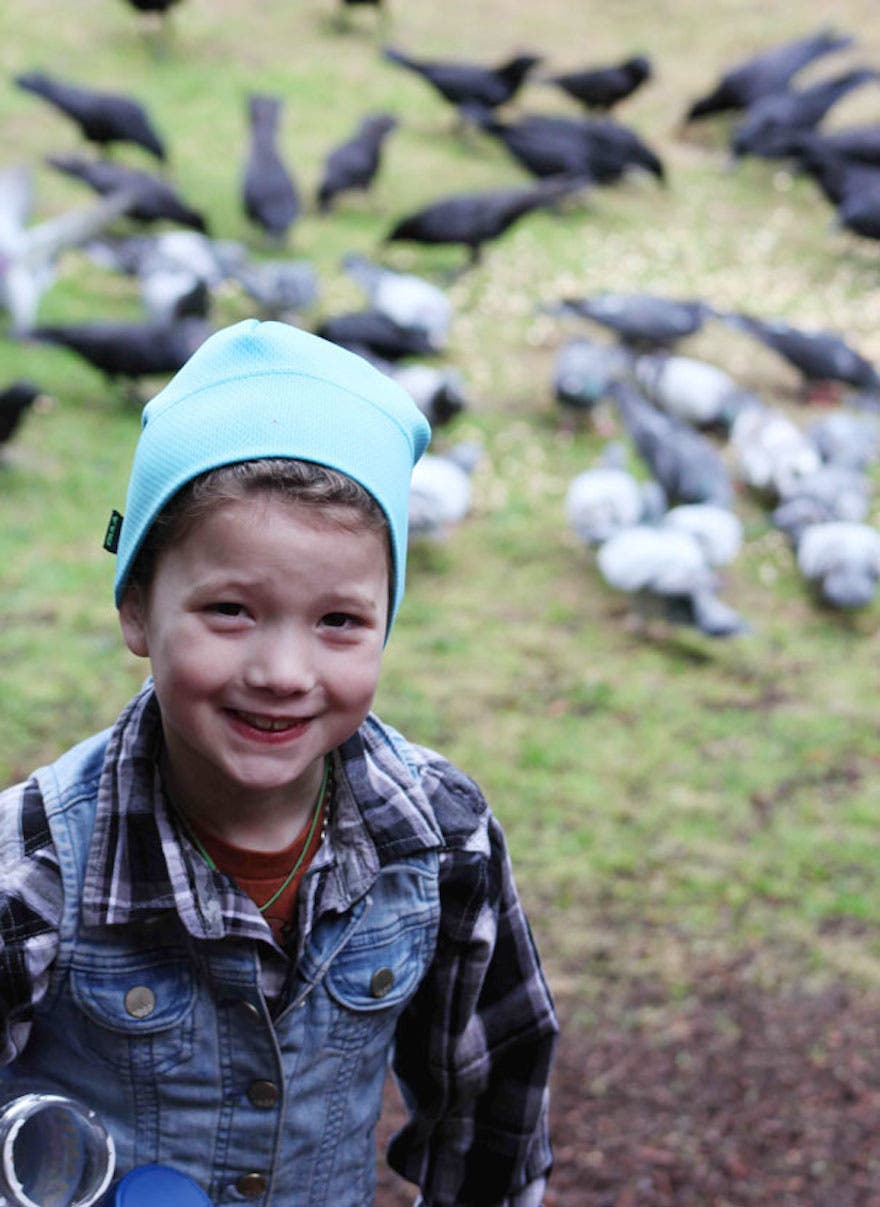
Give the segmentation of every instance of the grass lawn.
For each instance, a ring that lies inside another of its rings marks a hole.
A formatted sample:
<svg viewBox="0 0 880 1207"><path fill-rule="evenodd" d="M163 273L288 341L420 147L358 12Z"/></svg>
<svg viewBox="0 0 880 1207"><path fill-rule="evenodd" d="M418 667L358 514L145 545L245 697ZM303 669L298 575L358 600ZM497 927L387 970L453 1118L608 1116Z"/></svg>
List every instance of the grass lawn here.
<svg viewBox="0 0 880 1207"><path fill-rule="evenodd" d="M74 21L59 0L33 0L0 12L0 153L4 165L26 161L35 167L35 221L91 199L91 193L44 165L45 154L82 150L72 124L12 82L15 73L36 67L142 100L172 150L167 172L191 203L209 214L212 233L266 254L238 201L248 91L274 92L285 99L281 145L308 201L288 250L314 262L322 299L310 322L363 301L338 264L345 251L360 251L441 282L463 259L457 249L378 245L394 219L444 193L524 183L523 171L484 135L455 133L450 112L423 82L380 58L381 37L421 55L496 62L522 47L542 53L548 69L564 70L641 51L654 57L655 78L617 111L664 157L669 186L639 178L518 224L449 288L456 310L446 359L461 369L473 400L468 411L434 438L438 450L467 437L484 443L472 516L443 543L413 550L406 598L387 656L377 709L414 738L441 749L478 779L503 822L554 986L588 1018L595 1002L640 979L686 995L707 960L747 956L755 979L768 986L845 983L880 991L880 895L877 888L879 603L851 616L823 609L805 587L761 500L739 492L747 548L725 575L725 597L752 622L749 635L722 644L685 629L634 626L627 601L609 590L564 523L563 501L568 481L594 460L606 438L595 424L565 425L552 394L552 364L562 343L588 326L537 312L538 305L566 294L635 289L707 300L842 333L864 354L880 362L880 248L829 228L830 213L813 186L774 163L750 159L728 170L725 118L683 130L682 113L728 66L770 44L813 31L832 11L824 4L623 0L613 5L450 0L441 7L390 0L390 23L380 35L371 11L356 9L341 29L334 0L182 0L161 46L121 0L79 0ZM0 782L9 783L112 719L142 678L145 668L123 651L111 602L112 562L100 545L110 508L122 506L139 409L69 352L6 338L0 344L0 383L30 375L55 401L29 416L0 463ZM375 189L319 216L312 201L324 156L370 110L399 115ZM40 307L41 322L138 317L137 287L71 252ZM798 400L797 379L785 363L740 335L708 328L681 350L713 361L802 423L819 413ZM868 0L846 0L832 9L835 27L858 36L858 45L803 73L810 80L859 62L880 63L880 29ZM873 84L839 104L828 126L877 120L878 92ZM522 90L518 107L577 115L575 104L536 80ZM218 324L253 313L246 297L226 290L215 303ZM145 152L126 146L115 157L152 171Z"/></svg>

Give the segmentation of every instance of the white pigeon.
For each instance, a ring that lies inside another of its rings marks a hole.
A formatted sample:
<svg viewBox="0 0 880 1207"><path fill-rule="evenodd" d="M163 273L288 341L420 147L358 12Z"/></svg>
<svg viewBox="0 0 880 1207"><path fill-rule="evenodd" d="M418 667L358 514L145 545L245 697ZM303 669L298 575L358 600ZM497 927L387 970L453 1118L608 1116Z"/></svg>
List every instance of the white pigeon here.
<svg viewBox="0 0 880 1207"><path fill-rule="evenodd" d="M731 427L730 441L742 480L754 490L782 497L792 493L800 481L817 470L821 462L820 455L814 443L797 425L778 409L756 404L745 408L736 417Z"/></svg>
<svg viewBox="0 0 880 1207"><path fill-rule="evenodd" d="M691 357L661 353L651 353L640 356L635 363L634 372L636 381L651 401L671 415L687 423L700 428L719 425L728 428L739 411L753 399L728 373L713 364Z"/></svg>
<svg viewBox="0 0 880 1207"><path fill-rule="evenodd" d="M815 585L824 601L834 608L853 609L867 606L874 599L880 574L880 531L868 524L839 521L811 525L802 532L797 545L796 557L798 568L805 578Z"/></svg>
<svg viewBox="0 0 880 1207"><path fill-rule="evenodd" d="M862 471L876 461L880 452L880 420L876 415L862 414L843 409L833 411L808 427L808 434L816 445L824 462Z"/></svg>
<svg viewBox="0 0 880 1207"><path fill-rule="evenodd" d="M411 484L409 508L409 541L414 542L424 539L439 541L448 537L450 531L466 517L471 508L472 494L471 476L482 454L481 447L470 442L461 442L444 454L425 453L414 467Z"/></svg>
<svg viewBox="0 0 880 1207"><path fill-rule="evenodd" d="M579 473L569 484L565 499L565 513L568 524L582 543L589 546L601 544L619 530L636 525L642 521L658 518L665 508L666 500L661 487L654 480L640 481L622 467L600 464Z"/></svg>
<svg viewBox="0 0 880 1207"><path fill-rule="evenodd" d="M352 253L342 258L343 269L362 289L373 307L402 327L414 328L423 332L438 349L446 344L452 316L452 305L446 294L430 282L415 274L403 273L388 269L371 261L364 256Z"/></svg>
<svg viewBox="0 0 880 1207"><path fill-rule="evenodd" d="M15 165L0 171L0 303L10 316L13 334L24 334L34 326L42 296L55 280L58 261L63 251L83 245L128 209L134 200L132 193L116 192L89 207L66 212L36 224L28 225L33 207L33 173L27 165Z"/></svg>
<svg viewBox="0 0 880 1207"><path fill-rule="evenodd" d="M694 504L679 504L666 512L662 520L663 526L688 533L696 539L708 564L712 566L726 565L733 561L741 550L743 539L743 526L741 520L732 510L708 503Z"/></svg>
<svg viewBox="0 0 880 1207"><path fill-rule="evenodd" d="M597 551L597 564L601 575L608 585L632 596L638 604L661 603L668 619L692 624L708 636L725 637L744 632L749 627L739 614L718 597L716 577L696 537L687 531L665 526L639 525L616 532Z"/></svg>
<svg viewBox="0 0 880 1207"><path fill-rule="evenodd" d="M468 408L465 383L460 371L450 368L411 362L406 364L381 366L408 393L432 426L441 426Z"/></svg>

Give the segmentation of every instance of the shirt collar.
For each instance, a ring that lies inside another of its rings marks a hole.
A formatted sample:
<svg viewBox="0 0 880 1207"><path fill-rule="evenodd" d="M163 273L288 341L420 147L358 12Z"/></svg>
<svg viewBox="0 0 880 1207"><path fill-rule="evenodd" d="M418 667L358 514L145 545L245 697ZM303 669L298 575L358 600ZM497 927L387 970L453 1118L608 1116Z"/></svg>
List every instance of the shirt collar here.
<svg viewBox="0 0 880 1207"><path fill-rule="evenodd" d="M158 771L162 742L161 718L151 681L123 710L109 736L99 788L93 833L83 893L83 917L91 925L116 925L134 922L167 910L175 910L194 938L215 939L229 935L266 940L269 930L253 902L221 873L214 872L205 864L167 800ZM402 761L400 745L389 739L390 731L371 715L358 732L335 752L337 791L327 838L314 859L306 880L311 880L310 906L342 911L369 889L383 865L417 850L436 849L443 843L439 828L416 775Z"/></svg>

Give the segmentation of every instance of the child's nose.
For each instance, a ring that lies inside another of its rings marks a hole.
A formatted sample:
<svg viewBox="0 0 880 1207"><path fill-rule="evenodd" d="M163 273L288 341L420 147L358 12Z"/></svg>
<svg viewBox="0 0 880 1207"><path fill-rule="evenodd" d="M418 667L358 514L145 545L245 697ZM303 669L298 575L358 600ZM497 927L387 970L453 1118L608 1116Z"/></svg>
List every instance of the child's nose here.
<svg viewBox="0 0 880 1207"><path fill-rule="evenodd" d="M303 694L314 686L317 678L313 655L312 643L306 634L291 625L261 633L251 644L245 674L248 686L280 695Z"/></svg>

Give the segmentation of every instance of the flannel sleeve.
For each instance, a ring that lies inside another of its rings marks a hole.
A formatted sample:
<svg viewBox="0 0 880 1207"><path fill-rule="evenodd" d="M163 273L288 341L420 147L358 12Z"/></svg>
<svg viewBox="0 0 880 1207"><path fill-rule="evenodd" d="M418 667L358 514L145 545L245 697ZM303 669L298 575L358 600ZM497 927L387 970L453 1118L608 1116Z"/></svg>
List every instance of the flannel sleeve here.
<svg viewBox="0 0 880 1207"><path fill-rule="evenodd" d="M22 1051L28 1039L34 1008L46 993L51 965L56 956L62 904L62 888L60 871L39 788L34 780L7 789L0 796L0 1066L11 1063Z"/></svg>
<svg viewBox="0 0 880 1207"><path fill-rule="evenodd" d="M488 819L488 851L460 850L446 852L440 870L441 916L436 953L429 972L398 1024L392 1063L410 1118L390 1143L387 1161L400 1175L419 1186L425 1207L491 1207L503 1204L538 1204L552 1162L548 1124L548 1083L558 1028L551 998L525 914L518 897L502 830L492 815Z"/></svg>

